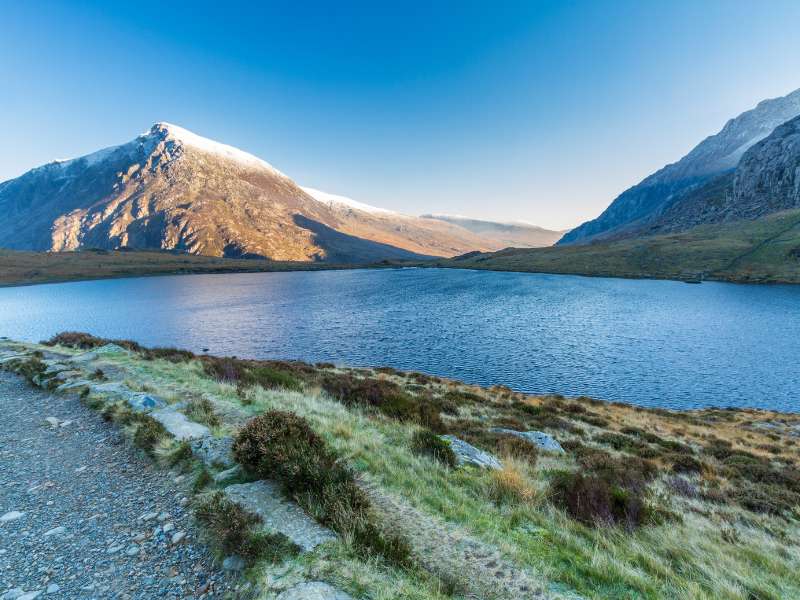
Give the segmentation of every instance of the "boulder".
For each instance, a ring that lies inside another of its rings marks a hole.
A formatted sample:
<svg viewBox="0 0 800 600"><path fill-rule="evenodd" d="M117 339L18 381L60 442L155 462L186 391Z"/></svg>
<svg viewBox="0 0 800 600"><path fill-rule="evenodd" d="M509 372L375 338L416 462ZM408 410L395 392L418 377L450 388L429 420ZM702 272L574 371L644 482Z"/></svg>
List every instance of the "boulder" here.
<svg viewBox="0 0 800 600"><path fill-rule="evenodd" d="M233 438L229 436L220 438L210 437L195 440L191 442L191 447L195 456L208 466L212 467L231 468L235 463L232 452Z"/></svg>
<svg viewBox="0 0 800 600"><path fill-rule="evenodd" d="M441 438L449 442L450 446L456 457L458 465L472 465L482 468L486 468L498 470L503 468L501 462L491 454L481 450L462 440L451 435L442 435Z"/></svg>
<svg viewBox="0 0 800 600"><path fill-rule="evenodd" d="M261 517L265 529L271 532L277 532L285 535L304 551L309 551L321 544L336 539L335 534L312 519L295 503L285 498L277 483L269 481L258 481L256 482L230 485L223 490L226 496L246 510Z"/></svg>
<svg viewBox="0 0 800 600"><path fill-rule="evenodd" d="M92 381L84 379L79 379L77 380L69 381L62 384L57 387L55 391L62 392L77 391L81 391L84 389L89 389L93 385Z"/></svg>
<svg viewBox="0 0 800 600"><path fill-rule="evenodd" d="M292 587L281 593L276 600L352 600L351 596L334 588L328 584L323 582L303 582Z"/></svg>
<svg viewBox="0 0 800 600"><path fill-rule="evenodd" d="M490 431L503 434L510 435L524 439L534 444L541 450L561 454L565 454L564 450L558 441L550 435L546 433L537 431L530 431L524 432L502 428L492 428Z"/></svg>
<svg viewBox="0 0 800 600"><path fill-rule="evenodd" d="M209 428L202 424L191 421L182 413L178 411L177 407L173 406L153 411L150 416L163 425L165 429L179 441L208 437L211 435Z"/></svg>

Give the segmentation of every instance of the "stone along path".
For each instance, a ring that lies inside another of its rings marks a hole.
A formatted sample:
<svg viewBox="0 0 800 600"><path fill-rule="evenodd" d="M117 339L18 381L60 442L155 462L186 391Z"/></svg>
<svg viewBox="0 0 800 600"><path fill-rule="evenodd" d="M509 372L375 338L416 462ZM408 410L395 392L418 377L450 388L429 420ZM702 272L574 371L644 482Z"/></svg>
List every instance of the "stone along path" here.
<svg viewBox="0 0 800 600"><path fill-rule="evenodd" d="M28 386L20 377L0 372L0 599L65 598L212 598L243 595L234 578L226 576L213 566L209 550L198 541L187 504L187 482L175 473L158 470L124 442L116 428L103 422L97 414L82 405L76 396L55 396Z"/></svg>

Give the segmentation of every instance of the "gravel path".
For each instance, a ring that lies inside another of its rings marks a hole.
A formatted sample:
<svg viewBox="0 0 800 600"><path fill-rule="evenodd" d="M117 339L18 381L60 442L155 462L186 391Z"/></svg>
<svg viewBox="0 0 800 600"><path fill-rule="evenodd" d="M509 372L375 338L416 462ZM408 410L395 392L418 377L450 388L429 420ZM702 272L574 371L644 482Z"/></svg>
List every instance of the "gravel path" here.
<svg viewBox="0 0 800 600"><path fill-rule="evenodd" d="M74 396L53 396L29 386L17 376L0 372L0 600L36 598L30 592L41 592L40 598L213 598L245 595L233 577L227 577L213 566L209 550L197 540L186 502L188 482L178 474L156 469L125 442L114 427L105 423ZM60 422L56 427L45 421L52 416Z"/></svg>

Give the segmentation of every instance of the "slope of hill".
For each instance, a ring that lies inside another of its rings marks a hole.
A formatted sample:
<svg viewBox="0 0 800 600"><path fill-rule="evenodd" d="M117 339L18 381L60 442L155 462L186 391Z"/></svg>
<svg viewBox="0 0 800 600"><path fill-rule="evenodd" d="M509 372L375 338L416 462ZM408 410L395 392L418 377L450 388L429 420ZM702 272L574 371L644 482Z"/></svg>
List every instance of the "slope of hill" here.
<svg viewBox="0 0 800 600"><path fill-rule="evenodd" d="M527 223L517 222L504 223L450 215L432 215L421 215L425 218L434 219L457 225L482 237L496 242L502 247L543 247L553 245L564 235L565 231L553 231Z"/></svg>
<svg viewBox="0 0 800 600"><path fill-rule="evenodd" d="M203 138L172 124L159 123L133 141L72 160L57 161L32 170L15 179L0 183L0 248L61 251L89 247L112 249L123 247L182 250L192 254L232 257L259 257L291 261L369 262L384 259L407 259L428 256L448 256L475 249L490 250L500 247L454 225L316 200L273 166L243 151Z"/></svg>
<svg viewBox="0 0 800 600"><path fill-rule="evenodd" d="M494 253L470 253L463 257L431 263L440 266L461 268L639 278L702 279L742 282L800 283L800 209L776 213L757 220L699 226L684 232L628 239L534 249L509 249Z"/></svg>
<svg viewBox="0 0 800 600"><path fill-rule="evenodd" d="M75 423L69 407L78 407L83 420L89 407L164 469L194 514L221 556L235 556L247 568L246 581L262 592L258 597L420 600L609 600L792 599L800 597L797 543L800 528L797 433L800 423L798 414L734 408L674 411L576 397L524 395L502 385L484 388L420 373L274 360L263 361L195 354L174 348L146 348L131 340L108 340L70 331L40 345L0 339L0 368L18 373L57 398L32 397L37 406L59 406L55 419ZM137 564L164 547L152 525L144 523ZM3 462L5 479L28 482L19 457ZM83 570L84 548L72 543L65 564L78 564L87 581L97 574ZM108 505L105 488L85 487L86 505ZM55 448L46 464L57 473L74 470ZM47 525L30 520L2 523L4 534ZM54 446L77 434L74 423L58 434L45 425ZM327 581L325 596L295 587L305 581ZM8 554L23 563L26 545L8 544ZM41 495L20 493L23 502L31 503Z"/></svg>
<svg viewBox="0 0 800 600"><path fill-rule="evenodd" d="M637 235L652 224L664 212L690 194L735 168L747 150L769 135L780 125L800 115L800 90L796 90L785 97L763 101L756 107L729 121L719 133L705 139L686 156L676 163L668 165L621 194L598 218L583 224L565 235L558 244L585 243L601 239Z"/></svg>

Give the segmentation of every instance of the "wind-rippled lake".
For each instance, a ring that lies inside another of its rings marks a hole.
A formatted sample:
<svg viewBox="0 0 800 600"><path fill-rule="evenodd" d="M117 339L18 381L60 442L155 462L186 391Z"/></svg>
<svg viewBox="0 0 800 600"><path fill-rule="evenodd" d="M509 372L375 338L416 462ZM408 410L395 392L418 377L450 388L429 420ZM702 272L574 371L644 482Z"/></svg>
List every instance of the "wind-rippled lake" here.
<svg viewBox="0 0 800 600"><path fill-rule="evenodd" d="M91 281L0 289L0 335L37 342L63 330L85 331L105 337L134 339L146 345L166 345L241 357L302 359L309 362L326 361L361 366L387 366L445 376L483 385L504 384L522 392L582 395L660 407L745 406L800 412L800 286L764 286L709 283L690 285L678 282L433 269L407 269L177 276Z"/></svg>

